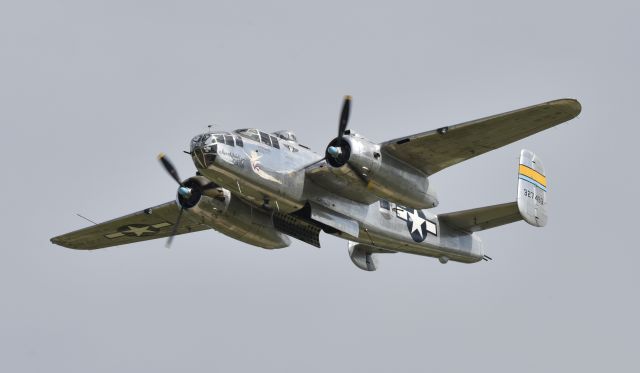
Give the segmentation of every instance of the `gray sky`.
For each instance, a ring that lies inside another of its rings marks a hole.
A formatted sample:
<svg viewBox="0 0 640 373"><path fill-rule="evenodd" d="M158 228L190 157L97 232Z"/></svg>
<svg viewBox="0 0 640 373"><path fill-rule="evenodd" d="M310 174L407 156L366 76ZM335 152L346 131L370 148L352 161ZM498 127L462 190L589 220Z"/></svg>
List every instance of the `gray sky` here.
<svg viewBox="0 0 640 373"><path fill-rule="evenodd" d="M637 346L639 328L637 217L638 176L632 162L636 152L640 31L638 2L487 1L416 2L312 2L15 1L0 3L0 148L3 166L0 267L0 370L8 372L273 371L426 371L445 372L638 371ZM381 270L365 274L349 261L346 242L324 234L320 250L296 241L287 250L267 251L236 242L213 231L178 237L169 251L160 240L92 252L73 251L49 244L49 237L87 225L75 212L101 221L173 199L176 187L154 158L161 151L168 153L185 178L196 170L183 153L191 137L213 122L226 130L253 125L269 131L292 128L303 143L321 151L334 135L343 94L355 96L350 127L378 142L562 97L578 97L584 110L576 120L443 171L431 178L440 195L439 212L452 211L515 200L517 155L522 146L536 151L544 161L550 182L550 223L544 230L518 223L481 233L493 263L442 265L432 259L401 254L380 257Z"/></svg>

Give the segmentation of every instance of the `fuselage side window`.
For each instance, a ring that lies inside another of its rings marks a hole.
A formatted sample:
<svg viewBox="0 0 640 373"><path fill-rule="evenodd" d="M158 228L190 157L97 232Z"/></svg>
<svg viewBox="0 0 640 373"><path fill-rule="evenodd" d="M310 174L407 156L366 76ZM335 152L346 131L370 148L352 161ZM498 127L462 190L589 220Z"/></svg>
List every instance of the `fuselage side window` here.
<svg viewBox="0 0 640 373"><path fill-rule="evenodd" d="M278 149L280 149L279 142L277 138L278 137L272 136L274 135L269 135L271 140L272 146Z"/></svg>
<svg viewBox="0 0 640 373"><path fill-rule="evenodd" d="M379 210L382 216L386 219L390 219L391 217L391 205L389 201L385 200L380 200L379 203Z"/></svg>
<svg viewBox="0 0 640 373"><path fill-rule="evenodd" d="M271 146L271 141L268 134L265 133L260 131L261 132L259 132L262 143L266 145Z"/></svg>

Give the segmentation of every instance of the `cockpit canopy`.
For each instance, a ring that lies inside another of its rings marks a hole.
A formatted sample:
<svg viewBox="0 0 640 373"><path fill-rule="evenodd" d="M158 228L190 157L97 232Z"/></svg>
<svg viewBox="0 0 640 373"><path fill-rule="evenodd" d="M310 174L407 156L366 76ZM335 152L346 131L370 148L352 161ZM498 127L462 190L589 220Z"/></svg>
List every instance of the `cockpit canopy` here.
<svg viewBox="0 0 640 373"><path fill-rule="evenodd" d="M288 130L280 130L275 132L271 135L263 132L257 129L240 129L235 131L237 133L248 138L250 138L258 142L268 143L268 141L264 141L265 138L270 136L273 137L273 135L281 139L292 142L297 143L297 137L292 131Z"/></svg>
<svg viewBox="0 0 640 373"><path fill-rule="evenodd" d="M191 146L192 152L195 147L205 147L210 146L214 144L224 144L232 146L238 146L242 147L243 143L241 137L227 132L220 133L206 133L198 135L193 138L191 142Z"/></svg>
<svg viewBox="0 0 640 373"><path fill-rule="evenodd" d="M274 135L284 140L291 141L295 143L297 143L297 138L295 134L292 131L288 130L280 130L275 132L274 131Z"/></svg>
<svg viewBox="0 0 640 373"><path fill-rule="evenodd" d="M231 146L237 146L244 147L242 137L279 149L280 149L279 139L297 143L297 139L295 135L292 131L285 130L277 131L272 134L268 134L257 129L241 129L234 131L235 133L222 132L216 133L206 133L195 136L191 142L192 152L195 147L209 147L215 144L223 144Z"/></svg>
<svg viewBox="0 0 640 373"><path fill-rule="evenodd" d="M283 130L277 131L272 134L268 134L257 129L240 129L235 131L235 133L253 140L257 142L260 142L274 147L279 148L278 138L283 140L290 141L297 144L297 139L295 135L292 131L287 130Z"/></svg>

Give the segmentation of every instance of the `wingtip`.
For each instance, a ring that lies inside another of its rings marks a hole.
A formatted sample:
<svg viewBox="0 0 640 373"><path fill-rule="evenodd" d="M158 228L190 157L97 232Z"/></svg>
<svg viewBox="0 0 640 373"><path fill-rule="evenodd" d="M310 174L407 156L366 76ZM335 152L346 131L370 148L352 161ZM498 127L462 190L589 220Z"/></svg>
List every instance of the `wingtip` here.
<svg viewBox="0 0 640 373"><path fill-rule="evenodd" d="M50 238L50 242L53 244L58 245L64 247L69 247L61 238L60 236L58 236Z"/></svg>
<svg viewBox="0 0 640 373"><path fill-rule="evenodd" d="M582 107L581 103L577 99L571 98L564 98L562 99L554 100L546 103L559 109L563 112L568 116L568 120L572 119L576 117L581 113Z"/></svg>
<svg viewBox="0 0 640 373"><path fill-rule="evenodd" d="M63 236L59 236L53 237L50 240L51 243L65 248L74 249L78 249L78 247L74 245L73 241L69 240L62 235Z"/></svg>
<svg viewBox="0 0 640 373"><path fill-rule="evenodd" d="M582 106L580 102L576 99L568 99L571 103L571 105L575 113L575 117L576 116L580 114L582 110Z"/></svg>

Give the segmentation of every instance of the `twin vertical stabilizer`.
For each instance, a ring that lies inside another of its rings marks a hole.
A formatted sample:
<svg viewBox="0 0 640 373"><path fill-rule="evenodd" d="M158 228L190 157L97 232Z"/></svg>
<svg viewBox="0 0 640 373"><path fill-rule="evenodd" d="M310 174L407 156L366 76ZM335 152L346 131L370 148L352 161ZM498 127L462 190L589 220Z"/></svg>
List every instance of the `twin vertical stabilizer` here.
<svg viewBox="0 0 640 373"><path fill-rule="evenodd" d="M543 164L539 157L529 150L523 149L520 156L518 175L518 188L517 205L523 219L528 223L534 226L541 227L545 226L547 222L546 203L547 205L547 181Z"/></svg>

